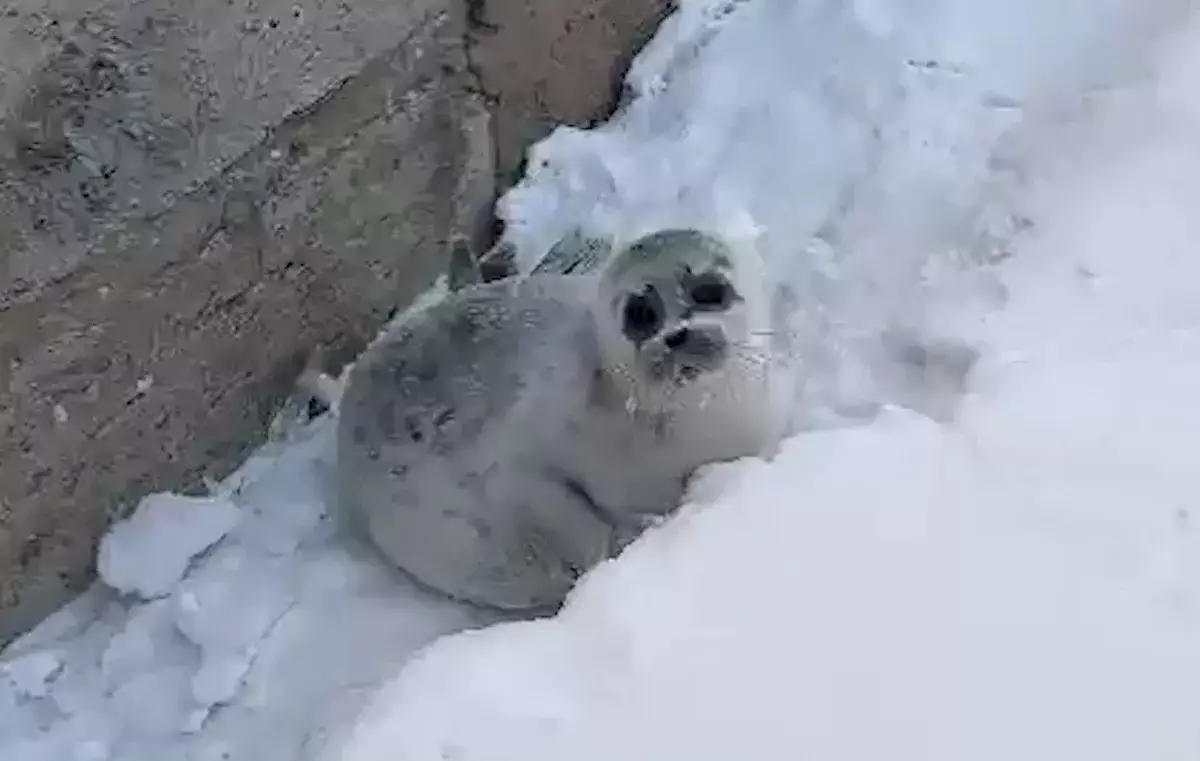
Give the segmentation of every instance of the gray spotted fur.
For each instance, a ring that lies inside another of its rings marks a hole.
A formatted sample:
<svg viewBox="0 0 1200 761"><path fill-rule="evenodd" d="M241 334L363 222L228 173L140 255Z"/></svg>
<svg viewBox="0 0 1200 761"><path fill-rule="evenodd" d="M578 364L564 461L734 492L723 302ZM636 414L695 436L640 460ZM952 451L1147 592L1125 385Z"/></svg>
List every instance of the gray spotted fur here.
<svg viewBox="0 0 1200 761"><path fill-rule="evenodd" d="M638 368L623 363L601 348L615 339L601 330L612 317L604 274L533 276L465 286L378 342L355 364L341 401L338 437L340 517L387 558L421 583L451 597L494 608L518 611L557 606L582 573L615 551L647 522L676 508L692 470L706 463L762 453L778 435L762 407L768 396L767 358L747 342L723 366L678 394L670 388L648 388ZM671 245L692 245L698 240L692 231L669 231L649 238L666 244L659 261L641 260L619 277L673 279Z"/></svg>

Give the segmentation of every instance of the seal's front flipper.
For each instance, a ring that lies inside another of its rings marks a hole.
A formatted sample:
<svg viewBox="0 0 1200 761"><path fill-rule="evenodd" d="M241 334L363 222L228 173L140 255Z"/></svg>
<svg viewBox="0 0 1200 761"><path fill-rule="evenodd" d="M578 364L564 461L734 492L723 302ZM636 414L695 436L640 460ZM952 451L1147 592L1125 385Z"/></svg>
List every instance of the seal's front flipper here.
<svg viewBox="0 0 1200 761"><path fill-rule="evenodd" d="M344 391L344 381L327 373L325 353L321 347L317 347L310 354L304 369L298 378L296 384L298 391L308 395L311 410L313 404L324 407L328 410L336 410Z"/></svg>
<svg viewBox="0 0 1200 761"><path fill-rule="evenodd" d="M328 412L336 414L344 389L344 381L331 375L328 371L325 352L319 345L310 352L304 367L295 380L291 392L268 425L267 436L270 441L281 441L289 439L293 433L315 419Z"/></svg>
<svg viewBox="0 0 1200 761"><path fill-rule="evenodd" d="M613 250L613 241L610 239L584 235L580 229L575 228L555 244L533 270L531 274L535 275L548 274L587 274L598 270Z"/></svg>
<svg viewBox="0 0 1200 761"><path fill-rule="evenodd" d="M515 260L516 256L516 246L510 242L501 240L497 242L477 260L477 266L480 277L483 282L492 282L517 275Z"/></svg>
<svg viewBox="0 0 1200 761"><path fill-rule="evenodd" d="M447 272L447 282L448 290L452 293L483 282L482 272L479 264L472 252L469 242L465 236L455 234L450 241L450 254Z"/></svg>

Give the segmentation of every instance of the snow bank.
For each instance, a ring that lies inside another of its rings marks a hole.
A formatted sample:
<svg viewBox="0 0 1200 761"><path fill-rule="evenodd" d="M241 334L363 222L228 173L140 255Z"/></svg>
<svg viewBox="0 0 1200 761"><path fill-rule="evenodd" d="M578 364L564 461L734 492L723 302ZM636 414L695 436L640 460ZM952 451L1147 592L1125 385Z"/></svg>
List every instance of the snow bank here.
<svg viewBox="0 0 1200 761"><path fill-rule="evenodd" d="M501 200L499 209L522 269L531 270L557 239L577 228L588 235L628 238L665 225L698 225L724 232L746 213L766 232L761 241L770 276L795 290L804 308L790 326L808 368L799 425L821 424L888 394L874 371L877 335L895 325L924 327L932 299L943 290L960 299L980 264L1022 225L1003 206L1019 180L1002 137L1017 124L1059 118L1064 101L1089 88L1102 87L1138 68L1144 39L1179 15L1188 0L1010 0L1001 4L976 0L740 0L685 0L634 63L627 82L632 98L619 117L594 130L561 127L531 151L527 177Z"/></svg>
<svg viewBox="0 0 1200 761"><path fill-rule="evenodd" d="M969 395L948 427L893 409L869 426L795 436L774 462L749 461L713 467L696 482L683 513L587 577L560 616L442 638L378 695L347 744L329 757L345 761L667 759L796 758L843 759L1171 761L1200 757L1195 708L1200 704L1200 446L1200 266L1193 243L1200 235L1200 24L1192 22L1159 57L1157 74L1136 87L1101 94L1084 105L1086 119L1044 125L1029 151L1022 214L1032 221L997 272L1008 298L999 312L960 304L956 325L988 348Z"/></svg>
<svg viewBox="0 0 1200 761"><path fill-rule="evenodd" d="M1177 759L1195 756L1195 707L1200 699L1200 650L1194 616L1198 578L1179 562L1200 549L1167 500L1129 502L1129 487L1106 496L1101 487L1024 471L997 472L1004 447L973 452L962 432L949 432L907 414L892 413L870 427L797 437L775 463L730 465L710 475L727 483L696 485L721 496L693 502L684 515L587 580L568 610L552 621L513 625L440 641L381 695L340 758L355 761L442 759L716 759L770 757L837 759ZM1127 473L1128 463L1116 456L1108 464ZM1194 479L1176 472L1177 487Z"/></svg>
<svg viewBox="0 0 1200 761"><path fill-rule="evenodd" d="M893 250L899 245L928 248L930 234L969 207L992 170L986 163L997 134L1025 113L1056 104L1064 94L1122 75L1138 53L1135 46L1112 46L1116 34L1133 41L1173 16L1184 1L1164 0L1150 7L1128 0L979 2L975 0L856 0L685 0L634 62L626 82L631 99L619 117L591 131L562 126L531 151L527 177L501 200L500 210L525 270L531 269L552 244L574 227L627 236L668 223L698 224L745 208L769 231L771 249L780 267L790 268L809 236L840 222L846 245L839 255L864 257L876 266L917 254L854 251L885 229ZM887 220L845 225L846 205L866 206Z"/></svg>

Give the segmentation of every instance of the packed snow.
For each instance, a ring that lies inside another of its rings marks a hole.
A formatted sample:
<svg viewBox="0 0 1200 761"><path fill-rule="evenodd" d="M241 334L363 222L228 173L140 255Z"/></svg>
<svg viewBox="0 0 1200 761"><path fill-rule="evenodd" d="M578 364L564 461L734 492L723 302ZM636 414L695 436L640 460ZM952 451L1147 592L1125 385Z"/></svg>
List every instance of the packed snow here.
<svg viewBox="0 0 1200 761"><path fill-rule="evenodd" d="M529 175L500 205L525 270L571 229L626 236L664 224L718 224L746 213L760 226L769 266L801 296L795 321L806 369L797 433L774 459L712 465L695 478L681 513L587 576L557 617L507 624L420 592L362 550L335 541L326 514L333 452L329 415L287 431L206 496L154 495L101 543L98 584L0 658L0 758L27 761L554 759L727 759L736 757L1177 761L1200 758L1200 468L1193 467L1200 442L1200 268L1193 253L1200 222L1200 26L1184 0L1014 0L1005 4L963 1L684 0L629 71L629 103L608 125L589 131L561 129L534 149ZM877 337L897 325L976 347L981 361L938 421L901 406Z"/></svg>
<svg viewBox="0 0 1200 761"><path fill-rule="evenodd" d="M145 599L151 599L169 594L183 578L191 560L218 542L241 522L237 505L223 498L187 497L166 493L149 496L130 519L119 523L102 539L98 554L98 572L107 584L117 591L136 594Z"/></svg>

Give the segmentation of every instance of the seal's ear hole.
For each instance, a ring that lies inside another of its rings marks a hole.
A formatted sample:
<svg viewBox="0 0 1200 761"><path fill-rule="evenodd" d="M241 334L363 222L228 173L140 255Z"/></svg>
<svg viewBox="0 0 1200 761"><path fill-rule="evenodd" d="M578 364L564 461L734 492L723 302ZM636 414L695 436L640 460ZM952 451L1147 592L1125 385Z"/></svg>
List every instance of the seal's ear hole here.
<svg viewBox="0 0 1200 761"><path fill-rule="evenodd" d="M716 273L706 273L696 277L689 285L688 296L695 306L702 309L724 309L729 307L737 295L727 279Z"/></svg>
<svg viewBox="0 0 1200 761"><path fill-rule="evenodd" d="M622 314L622 330L626 337L637 342L644 341L657 333L664 323L664 310L661 298L652 286L647 286L642 292L630 295L625 302Z"/></svg>

